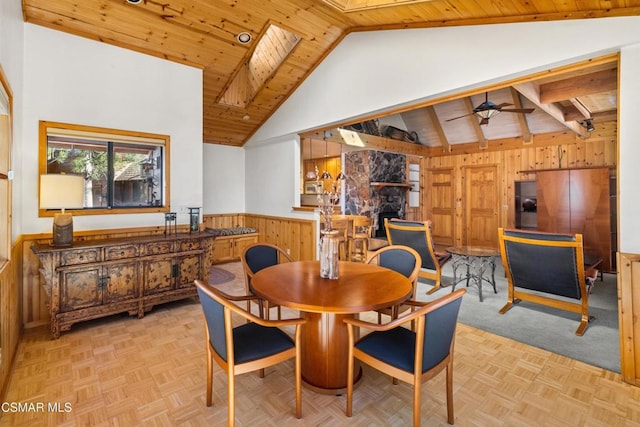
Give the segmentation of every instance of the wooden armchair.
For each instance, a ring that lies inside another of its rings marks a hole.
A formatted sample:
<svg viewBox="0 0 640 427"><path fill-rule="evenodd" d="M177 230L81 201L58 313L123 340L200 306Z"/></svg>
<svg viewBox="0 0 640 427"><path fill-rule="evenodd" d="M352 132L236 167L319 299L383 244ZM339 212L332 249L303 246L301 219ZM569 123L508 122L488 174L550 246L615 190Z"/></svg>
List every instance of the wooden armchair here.
<svg viewBox="0 0 640 427"><path fill-rule="evenodd" d="M247 295L255 295L251 283L252 278L256 273L264 268L284 262L291 262L293 259L280 248L274 245L265 243L254 243L245 248L241 256L241 261L245 275L245 291ZM276 307L279 320L281 317L281 307L267 301L263 301L258 307L260 316L269 319L269 312L272 307ZM247 310L250 311L250 305L251 301L247 300Z"/></svg>
<svg viewBox="0 0 640 427"><path fill-rule="evenodd" d="M384 325L380 325L355 319L346 319L349 343L348 356L348 373L346 412L347 417L352 417L353 399L354 360L357 359L382 372L413 386L413 427L421 426L421 384L434 377L442 371L446 370L446 389L447 423L454 424L453 390L454 346L458 314L464 293L467 289L460 289L428 303L414 301L410 304L417 306L415 310ZM414 320L417 324L415 332L402 326ZM358 340L358 328L366 329L372 331ZM437 422L430 419L431 424Z"/></svg>
<svg viewBox="0 0 640 427"><path fill-rule="evenodd" d="M372 263L398 272L402 274L410 280L413 286L413 290L409 299L413 300L415 297L417 282L421 261L419 254L411 248L405 246L395 245L391 245L382 248L368 256L366 263ZM400 314L411 308L409 305L403 304L396 306L377 310L378 316L378 323L382 323L382 315L387 315L394 319Z"/></svg>
<svg viewBox="0 0 640 427"><path fill-rule="evenodd" d="M228 402L228 426L234 426L235 392L235 375L261 370L293 358L295 367L295 416L301 418L301 391L300 326L307 322L302 318L273 321L266 320L253 315L239 306L233 301L243 301L256 298L252 295L236 296L229 295L197 279L195 284L204 314L206 338L207 360L207 377L206 406L212 406L213 382L213 364L214 360L227 374ZM232 313L248 321L234 328L232 324ZM280 328L287 326L295 327L294 340Z"/></svg>
<svg viewBox="0 0 640 427"><path fill-rule="evenodd" d="M588 284L594 280L598 271L592 270L589 277L585 273L582 234L573 235L511 230L499 228L499 239L501 255L508 282L508 302L499 312L503 314L520 301L527 301L580 314L581 320L575 335L583 335L590 319L588 309ZM573 302L567 299L578 300Z"/></svg>
<svg viewBox="0 0 640 427"><path fill-rule="evenodd" d="M427 280L434 285L427 293L430 294L436 291L441 287L442 281L442 267L452 256L447 253L439 253L435 251L431 231L432 226L431 221L409 221L393 219L389 220L385 218L385 226L387 238L390 245L402 245L407 246L415 250L420 255L422 262L419 277Z"/></svg>

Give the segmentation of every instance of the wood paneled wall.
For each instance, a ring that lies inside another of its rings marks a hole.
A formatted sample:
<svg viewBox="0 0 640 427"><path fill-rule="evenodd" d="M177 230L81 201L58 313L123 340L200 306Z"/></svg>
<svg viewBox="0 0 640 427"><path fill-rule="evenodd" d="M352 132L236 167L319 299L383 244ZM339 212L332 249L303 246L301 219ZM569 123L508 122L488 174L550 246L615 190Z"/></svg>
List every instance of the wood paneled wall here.
<svg viewBox="0 0 640 427"><path fill-rule="evenodd" d="M582 140L567 132L547 135L536 139L531 144L515 143L491 145L485 150L478 149L478 144L466 144L456 147L452 153L439 153L431 157L424 158L421 169L425 171L436 169L452 168L454 176L454 201L455 205L454 232L454 244L463 244L464 228L463 172L465 166L484 165L497 165L501 182L499 207L500 227L515 227L515 199L514 182L522 180L535 180L534 170L605 166L611 167L614 174L617 158L617 127L615 122L598 123L597 129L588 139ZM423 207L424 219L431 217L426 202ZM430 182L423 185L426 190L425 198L429 198Z"/></svg>
<svg viewBox="0 0 640 427"><path fill-rule="evenodd" d="M20 297L22 278L20 266L22 257L22 244L19 240L12 248L11 253L11 260L6 262L0 266L0 402L4 402L4 397L13 365L22 329L22 325L20 313Z"/></svg>
<svg viewBox="0 0 640 427"><path fill-rule="evenodd" d="M636 320L638 311L640 311L640 254L618 253L618 278L617 282L619 305L618 303L619 317L621 373L625 382L635 385L640 385L640 325Z"/></svg>
<svg viewBox="0 0 640 427"><path fill-rule="evenodd" d="M315 220L296 219L253 214L244 214L235 213L231 214L212 214L203 216L203 223L205 227L222 228L243 226L255 228L259 234L259 242L274 244L285 250L289 249L291 255L294 260L311 260L316 258L316 236L315 231L317 226Z"/></svg>

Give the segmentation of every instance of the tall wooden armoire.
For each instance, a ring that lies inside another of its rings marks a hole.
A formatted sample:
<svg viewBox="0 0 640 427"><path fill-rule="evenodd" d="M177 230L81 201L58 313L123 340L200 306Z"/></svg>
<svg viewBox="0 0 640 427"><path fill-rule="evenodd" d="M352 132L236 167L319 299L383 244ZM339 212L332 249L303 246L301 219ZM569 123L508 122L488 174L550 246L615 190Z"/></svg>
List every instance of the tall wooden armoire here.
<svg viewBox="0 0 640 427"><path fill-rule="evenodd" d="M597 254L604 261L600 267L605 272L615 272L615 253L616 249L615 222L615 194L615 185L611 188L610 170L606 168L587 168L583 169L568 169L553 171L541 171L536 174L537 188L537 227L539 231L562 233L579 233L583 235L585 253Z"/></svg>

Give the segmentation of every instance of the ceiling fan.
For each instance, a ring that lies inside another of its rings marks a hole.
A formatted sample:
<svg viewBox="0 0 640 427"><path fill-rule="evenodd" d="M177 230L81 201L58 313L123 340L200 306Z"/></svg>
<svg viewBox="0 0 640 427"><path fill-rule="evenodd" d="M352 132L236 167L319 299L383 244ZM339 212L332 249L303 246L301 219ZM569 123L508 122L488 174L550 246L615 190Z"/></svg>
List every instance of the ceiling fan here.
<svg viewBox="0 0 640 427"><path fill-rule="evenodd" d="M490 118L501 112L522 113L532 113L535 108L521 108L517 109L513 108L507 109L503 108L514 104L507 103L495 104L488 100L488 92L485 93L485 101L473 109L472 113L467 114L446 120L447 121L451 121L472 115L475 115L481 119L479 125L487 125Z"/></svg>

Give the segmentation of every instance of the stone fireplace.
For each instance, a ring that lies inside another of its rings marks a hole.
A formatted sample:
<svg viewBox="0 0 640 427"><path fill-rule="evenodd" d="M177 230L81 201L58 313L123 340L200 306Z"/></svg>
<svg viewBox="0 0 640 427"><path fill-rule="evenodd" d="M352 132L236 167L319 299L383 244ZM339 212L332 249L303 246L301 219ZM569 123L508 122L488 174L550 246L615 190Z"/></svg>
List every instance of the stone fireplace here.
<svg viewBox="0 0 640 427"><path fill-rule="evenodd" d="M370 150L345 152L343 170L346 175L344 198L344 214L371 216L375 236L384 236L383 218L404 218L408 186L407 181L407 165L406 156L401 154Z"/></svg>

